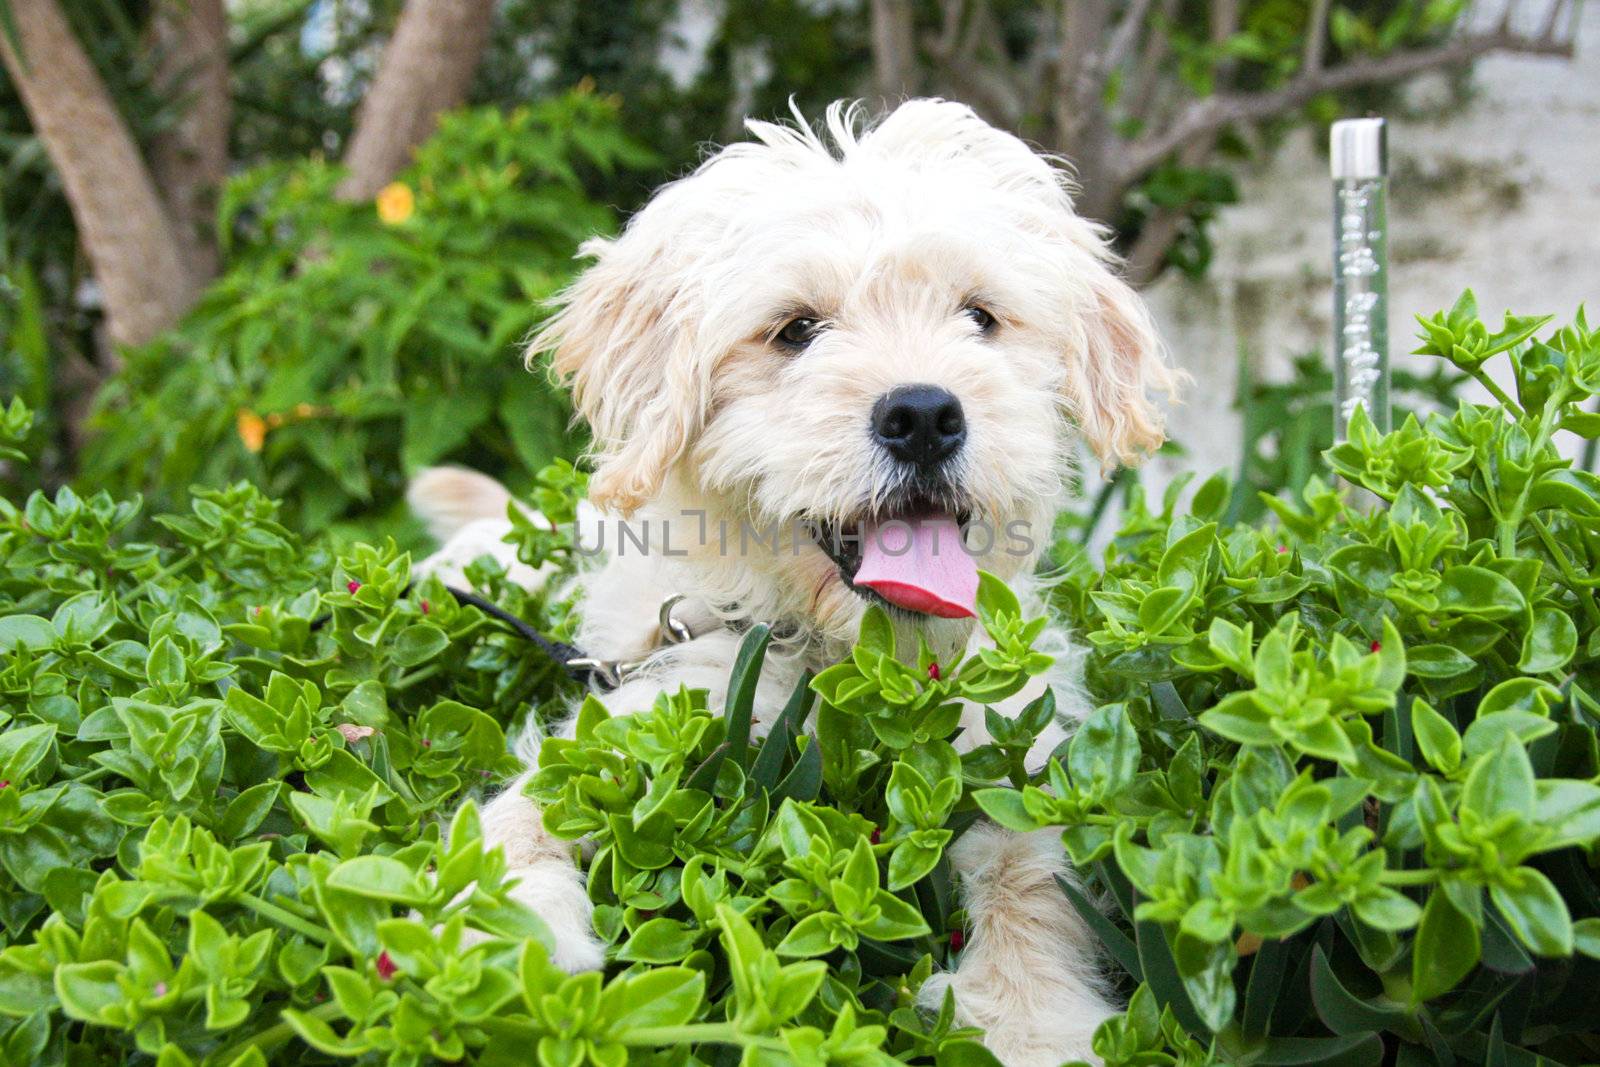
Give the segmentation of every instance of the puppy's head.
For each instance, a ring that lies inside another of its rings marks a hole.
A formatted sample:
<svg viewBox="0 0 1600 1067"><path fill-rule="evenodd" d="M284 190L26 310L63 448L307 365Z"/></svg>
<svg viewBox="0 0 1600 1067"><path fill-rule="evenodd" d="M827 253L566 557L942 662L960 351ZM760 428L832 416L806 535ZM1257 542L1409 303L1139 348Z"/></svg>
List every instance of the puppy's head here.
<svg viewBox="0 0 1600 1067"><path fill-rule="evenodd" d="M965 527L979 566L1007 577L1032 566L1069 464L1073 434L1082 435L1106 466L1133 462L1162 440L1161 419L1147 394L1172 388L1144 306L1115 273L1102 230L1073 213L1067 179L1051 163L959 104L926 100L905 103L870 131L858 135L852 110L831 108L825 132L751 122L754 141L725 148L689 177L664 187L619 236L585 245L594 262L567 292L532 351L551 351L595 437L594 500L624 515L658 499L670 478L753 524L807 522L823 533L818 547L748 564L803 593L802 606L833 630L851 626L872 589L910 610L957 615L964 568L928 560L920 533L896 533L902 552L873 547L870 539L898 520L939 533ZM864 562L875 580L854 581Z"/></svg>

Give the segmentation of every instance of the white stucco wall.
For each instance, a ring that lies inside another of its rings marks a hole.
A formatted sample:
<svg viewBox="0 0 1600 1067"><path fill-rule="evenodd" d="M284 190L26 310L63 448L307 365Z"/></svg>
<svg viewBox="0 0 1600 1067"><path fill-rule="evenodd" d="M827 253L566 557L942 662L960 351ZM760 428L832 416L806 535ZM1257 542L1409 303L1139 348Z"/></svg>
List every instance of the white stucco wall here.
<svg viewBox="0 0 1600 1067"><path fill-rule="evenodd" d="M1574 62L1507 55L1488 58L1477 67L1468 106L1442 114L1445 83L1429 76L1408 87L1405 108L1390 118L1390 335L1394 366L1410 360L1425 371L1427 360L1405 354L1415 347L1415 315L1448 307L1464 287L1473 287L1485 317L1497 326L1501 312L1552 313L1564 321L1586 300L1592 321L1600 312L1600 5L1590 4L1579 29L1579 53ZM1170 421L1173 436L1192 451L1186 462L1162 462L1152 473L1160 480L1185 467L1207 473L1236 462L1240 445L1239 417L1231 410L1241 349L1264 376L1284 377L1292 354L1327 348L1331 325L1331 197L1325 150L1304 133L1291 137L1269 160L1240 177L1240 204L1225 211L1215 227L1216 261L1208 278L1197 284L1173 275L1161 279L1148 294L1173 356L1197 381Z"/></svg>

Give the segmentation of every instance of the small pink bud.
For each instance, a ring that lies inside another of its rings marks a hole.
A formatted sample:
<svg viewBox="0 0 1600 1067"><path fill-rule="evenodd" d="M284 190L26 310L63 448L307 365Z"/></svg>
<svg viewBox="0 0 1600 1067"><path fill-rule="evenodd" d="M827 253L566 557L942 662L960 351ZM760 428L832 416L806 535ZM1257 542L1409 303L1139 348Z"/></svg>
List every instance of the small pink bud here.
<svg viewBox="0 0 1600 1067"><path fill-rule="evenodd" d="M929 664L927 672L930 679L936 681L941 680L941 671L938 663L935 661Z"/></svg>
<svg viewBox="0 0 1600 1067"><path fill-rule="evenodd" d="M382 951L376 961L375 965L378 976L385 981L391 980L399 970L387 951Z"/></svg>
<svg viewBox="0 0 1600 1067"><path fill-rule="evenodd" d="M421 746L425 748L431 748L431 740L425 738L420 741Z"/></svg>
<svg viewBox="0 0 1600 1067"><path fill-rule="evenodd" d="M1380 641L1376 640L1373 640L1370 645L1370 652L1375 653L1381 651L1382 646Z"/></svg>
<svg viewBox="0 0 1600 1067"><path fill-rule="evenodd" d="M1280 544L1277 548L1277 552L1280 554L1286 554L1289 550L1287 545Z"/></svg>
<svg viewBox="0 0 1600 1067"><path fill-rule="evenodd" d="M422 599L420 602L420 610L423 615L428 615L431 611L431 605L427 599Z"/></svg>
<svg viewBox="0 0 1600 1067"><path fill-rule="evenodd" d="M361 587L361 582L354 580L347 581L347 588L350 593L355 594Z"/></svg>
<svg viewBox="0 0 1600 1067"><path fill-rule="evenodd" d="M949 944L951 949L955 951L960 951L964 946L964 933L960 930L955 930L950 933L949 938Z"/></svg>
<svg viewBox="0 0 1600 1067"><path fill-rule="evenodd" d="M12 781L5 779L0 779L0 790L2 790L10 787Z"/></svg>
<svg viewBox="0 0 1600 1067"><path fill-rule="evenodd" d="M153 988L153 992L156 997L161 997L166 995L168 991L167 983L163 981L158 981Z"/></svg>

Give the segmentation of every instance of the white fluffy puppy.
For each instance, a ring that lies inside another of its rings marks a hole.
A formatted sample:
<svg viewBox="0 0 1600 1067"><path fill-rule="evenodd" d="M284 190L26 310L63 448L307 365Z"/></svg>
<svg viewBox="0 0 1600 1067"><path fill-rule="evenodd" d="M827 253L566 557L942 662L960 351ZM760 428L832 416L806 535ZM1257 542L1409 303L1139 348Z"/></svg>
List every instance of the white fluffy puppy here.
<svg viewBox="0 0 1600 1067"><path fill-rule="evenodd" d="M1049 529L1076 436L1086 440L1106 465L1134 461L1163 438L1149 392L1172 389L1145 308L1117 275L1101 229L1073 213L1068 177L1050 161L954 102L912 100L863 133L852 108L831 107L823 130L750 122L753 141L725 147L691 175L662 189L618 237L584 245L593 263L564 295L530 354L550 353L594 432L593 514L580 539L587 551L604 541L606 558L582 578L580 647L595 657L643 664L604 699L614 714L644 709L661 688L704 687L720 702L743 623L767 622L786 637L770 656L756 704L756 731L772 720L800 673L838 660L872 600L889 603L905 648L921 634L944 660L980 640L970 613L978 565L1025 589ZM1089 1056L1089 1036L1108 1012L1091 937L1051 880L1066 867L1055 833L1020 836L979 825L952 848L972 926L956 972L931 981L925 995L934 1005L953 986L961 1020L987 1028L989 1046L1011 1067ZM549 837L519 781L486 806L484 825L522 879L517 892L554 930L563 966L595 968L604 960L569 844ZM414 483L411 503L448 542L433 565L450 567L486 550L505 558L505 491L481 475L441 468ZM1041 643L1059 659L1052 683L1068 720L1084 711L1070 643L1057 631ZM657 626L657 605L675 594L693 639L671 644ZM982 708L972 708L958 746L985 742ZM952 545L981 526L992 543L975 559ZM823 534L816 541L770 536L803 523ZM1064 736L1059 728L1040 739L1039 759Z"/></svg>

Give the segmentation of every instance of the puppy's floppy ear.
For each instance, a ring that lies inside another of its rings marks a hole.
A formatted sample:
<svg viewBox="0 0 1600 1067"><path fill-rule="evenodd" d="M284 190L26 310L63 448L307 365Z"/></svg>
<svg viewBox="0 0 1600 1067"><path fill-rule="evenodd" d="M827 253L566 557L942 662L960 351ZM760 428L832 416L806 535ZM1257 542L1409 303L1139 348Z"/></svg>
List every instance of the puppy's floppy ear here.
<svg viewBox="0 0 1600 1067"><path fill-rule="evenodd" d="M1149 312L1133 289L1113 273L1097 234L1087 234L1087 240L1097 243L1081 282L1087 306L1080 308L1074 336L1078 343L1070 345L1065 386L1069 410L1104 468L1136 464L1165 441L1164 418L1150 395L1159 391L1170 397L1176 390L1179 375L1165 362Z"/></svg>
<svg viewBox="0 0 1600 1067"><path fill-rule="evenodd" d="M597 505L629 515L657 493L670 470L683 457L703 424L708 400L707 369L699 367L691 333L696 319L685 306L691 297L672 261L671 233L658 203L643 210L618 239L597 238L585 243L581 251L595 260L557 300L558 310L529 343L529 358L551 351L553 371L571 385L577 409L593 430L595 471L590 483L590 495Z"/></svg>

